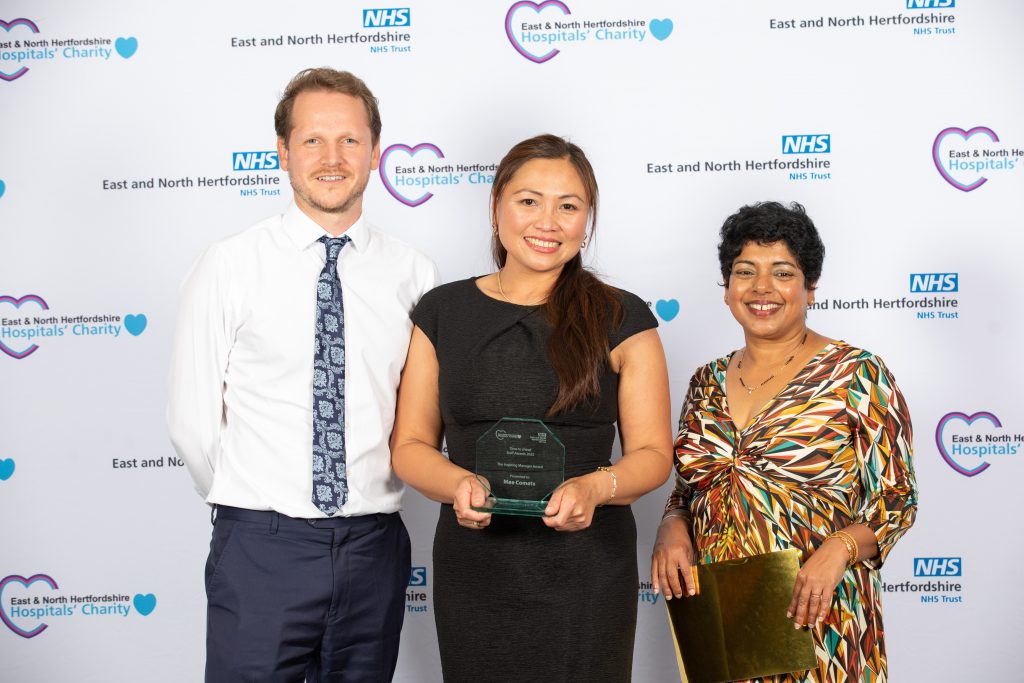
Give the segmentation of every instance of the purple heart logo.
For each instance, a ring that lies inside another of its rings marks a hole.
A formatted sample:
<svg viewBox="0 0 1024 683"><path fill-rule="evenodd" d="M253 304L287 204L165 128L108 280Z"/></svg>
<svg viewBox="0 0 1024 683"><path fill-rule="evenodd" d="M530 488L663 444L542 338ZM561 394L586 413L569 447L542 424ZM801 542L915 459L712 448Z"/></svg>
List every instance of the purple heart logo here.
<svg viewBox="0 0 1024 683"><path fill-rule="evenodd" d="M19 18L8 22L0 19L0 28L2 28L7 32L18 26L26 26L33 33L40 33L37 25L32 21L26 18ZM29 68L23 66L13 73L7 73L0 70L0 79L9 82L17 79L24 75L28 72Z"/></svg>
<svg viewBox="0 0 1024 683"><path fill-rule="evenodd" d="M939 422L936 429L936 444L940 453L947 464L960 474L970 477L978 475L989 467L990 463L982 461L979 465L972 468L966 468L957 463L945 444L944 431L949 422L956 420L964 421L968 426L978 420L987 420L995 426L1001 428L1001 422L994 414L987 412L979 412L969 416L961 412L953 412L944 416Z"/></svg>
<svg viewBox="0 0 1024 683"><path fill-rule="evenodd" d="M949 127L941 131L934 140L932 151L933 161L941 176L950 184L961 191L969 192L980 187L987 182L987 178L982 176L970 183L966 184L959 181L950 174L943 165L940 159L940 145L948 135L957 135L966 141L978 133L988 136L994 143L999 141L997 134L988 127L978 126L966 131L957 127Z"/></svg>
<svg viewBox="0 0 1024 683"><path fill-rule="evenodd" d="M387 167L387 161L393 152L403 152L408 154L410 158L423 151L431 152L437 159L444 158L444 154L437 146L430 143L421 143L413 147L403 144L395 144L387 147L381 155L379 166L379 174L385 187L392 196L405 205L416 208L433 197L432 193L425 191L422 195L415 199L404 196L395 185L404 182L396 177L394 185L389 178Z"/></svg>
<svg viewBox="0 0 1024 683"><path fill-rule="evenodd" d="M547 7L554 7L558 9L565 15L571 15L571 10L561 0L548 0L538 3L527 0L521 0L510 7L505 18L505 27L506 35L515 50L524 57L535 63L543 63L555 57L560 51L554 48L545 54L537 56L528 51L517 38L512 28L513 17L520 9L529 8L538 14Z"/></svg>
<svg viewBox="0 0 1024 683"><path fill-rule="evenodd" d="M0 304L12 304L15 308L19 308L26 303L36 303L43 310L48 310L49 308L46 302L39 296L30 294L19 298L15 298L7 295L0 296ZM35 352L39 347L35 344L30 344L29 347L22 351L15 351L2 342L0 342L0 351L18 360L23 359Z"/></svg>
<svg viewBox="0 0 1024 683"><path fill-rule="evenodd" d="M33 628L26 630L18 626L7 613L3 604L3 592L7 585L14 583L22 584L26 589L36 582L42 582L49 585L52 590L59 587L53 578L43 574L37 574L27 578L17 575L10 575L0 580L0 620L16 634L25 638L31 638L38 635L48 628L48 624L40 623Z"/></svg>

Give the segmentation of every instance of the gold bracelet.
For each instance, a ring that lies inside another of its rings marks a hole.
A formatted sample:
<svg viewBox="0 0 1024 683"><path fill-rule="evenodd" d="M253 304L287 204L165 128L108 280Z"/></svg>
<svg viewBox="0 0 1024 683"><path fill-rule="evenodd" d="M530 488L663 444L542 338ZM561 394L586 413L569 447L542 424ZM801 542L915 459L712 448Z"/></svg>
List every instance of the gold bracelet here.
<svg viewBox="0 0 1024 683"><path fill-rule="evenodd" d="M837 530L828 535L825 539L835 538L841 541L846 548L849 556L848 566L853 566L857 563L859 556L859 551L857 542L849 533L841 530Z"/></svg>
<svg viewBox="0 0 1024 683"><path fill-rule="evenodd" d="M609 501L614 499L616 494L617 488L617 476L615 472L610 467L606 466L599 466L596 470L606 472L611 475L612 481L611 493L609 499Z"/></svg>
<svg viewBox="0 0 1024 683"><path fill-rule="evenodd" d="M848 553L848 566L852 566L856 561L858 553L856 542L847 532L837 530L828 536L828 538L835 538L843 543Z"/></svg>

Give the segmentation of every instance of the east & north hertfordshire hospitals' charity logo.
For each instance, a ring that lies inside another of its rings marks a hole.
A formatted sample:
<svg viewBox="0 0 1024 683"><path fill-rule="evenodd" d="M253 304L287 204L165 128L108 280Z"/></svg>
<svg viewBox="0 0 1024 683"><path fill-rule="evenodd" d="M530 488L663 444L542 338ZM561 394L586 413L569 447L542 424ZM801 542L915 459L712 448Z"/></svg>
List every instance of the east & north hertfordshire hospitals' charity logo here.
<svg viewBox="0 0 1024 683"><path fill-rule="evenodd" d="M506 14L504 25L506 37L516 52L529 61L538 64L551 60L567 47L587 43L644 43L651 37L660 42L667 39L672 33L674 25L671 19L621 18L597 18L573 12L566 3L559 0L545 0L539 3L528 0L522 0L511 5Z"/></svg>
<svg viewBox="0 0 1024 683"><path fill-rule="evenodd" d="M230 36L230 48L241 49L310 48L316 50L352 47L365 50L374 55L408 54L413 51L411 27L412 23L411 8L405 7L356 9L347 5L343 23L331 20L329 30L325 30L323 21L316 25L317 31L286 34L281 33L263 35L251 34ZM332 51L331 59L337 58Z"/></svg>
<svg viewBox="0 0 1024 683"><path fill-rule="evenodd" d="M225 164L212 172L220 175L204 174L173 177L152 175L141 177L103 178L101 187L105 191L123 192L161 190L188 190L205 191L213 189L227 189L232 192L238 191L240 197L247 198L262 197L279 198L282 194L282 175L280 171L280 161L277 150L257 150L225 152L223 157ZM230 159L230 168L226 163Z"/></svg>
<svg viewBox="0 0 1024 683"><path fill-rule="evenodd" d="M819 182L832 180L832 138L830 133L815 132L811 133L787 133L775 138L774 147L776 156L766 149L760 158L721 158L713 159L697 157L687 160L664 159L647 162L646 169L647 174L711 174L775 172L786 175L787 180L797 182ZM766 139L761 145L765 149L769 143ZM781 140L781 147L775 147Z"/></svg>
<svg viewBox="0 0 1024 683"><path fill-rule="evenodd" d="M127 336L137 337L145 331L148 321L145 314L129 314L123 316L119 314L55 314L43 297L33 294L18 297L0 294L0 352L11 358L22 360L33 354L40 348L39 344L62 338L105 337L120 337L122 331L128 332Z"/></svg>
<svg viewBox="0 0 1024 683"><path fill-rule="evenodd" d="M987 470L995 462L1003 463L1012 459L1020 459L1024 445L1024 434L1006 432L1002 423L996 415L985 410L968 415L958 411L948 413L940 419L936 428L935 439L940 455L953 470L966 477L973 477Z"/></svg>
<svg viewBox="0 0 1024 683"><path fill-rule="evenodd" d="M137 593L133 596L115 593L86 594L61 592L56 581L49 575L39 573L28 577L13 574L0 579L0 620L15 634L24 638L33 638L47 630L52 622L69 618L106 619L125 618L134 612L144 617L151 615L157 606L157 597L151 593Z"/></svg>
<svg viewBox="0 0 1024 683"><path fill-rule="evenodd" d="M385 189L399 202L410 207L418 207L429 201L437 192L458 186L483 186L489 190L497 167L496 163L464 163L448 158L438 145L428 142L423 142L412 146L401 143L389 145L381 154L378 171Z"/></svg>
<svg viewBox="0 0 1024 683"><path fill-rule="evenodd" d="M977 126L967 130L957 127L947 127L938 133L932 145L932 160L941 177L952 186L964 192L970 192L981 187L992 177L1004 175L1015 170L1024 157L1024 149L1005 145L991 127Z"/></svg>
<svg viewBox="0 0 1024 683"><path fill-rule="evenodd" d="M662 597L662 593L654 590L653 584L650 580L642 581L638 584L638 594L637 601L639 605L648 605L653 606L657 604Z"/></svg>
<svg viewBox="0 0 1024 683"><path fill-rule="evenodd" d="M0 80L10 82L21 78L37 65L59 61L109 61L115 54L123 59L130 59L138 51L139 41L134 37L66 37L52 38L44 36L37 22L23 17L8 21L0 19L0 66Z"/></svg>

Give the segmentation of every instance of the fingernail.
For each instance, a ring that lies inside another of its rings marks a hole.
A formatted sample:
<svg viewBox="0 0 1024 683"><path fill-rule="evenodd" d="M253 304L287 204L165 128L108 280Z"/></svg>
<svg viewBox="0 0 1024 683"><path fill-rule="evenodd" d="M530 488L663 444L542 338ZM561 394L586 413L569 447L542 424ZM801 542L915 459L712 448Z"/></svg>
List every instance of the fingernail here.
<svg viewBox="0 0 1024 683"><path fill-rule="evenodd" d="M689 592L689 595L692 596L696 594L696 591L693 589L692 588Z"/></svg>
<svg viewBox="0 0 1024 683"><path fill-rule="evenodd" d="M801 624L797 623L794 623L794 628L797 630L801 629Z"/></svg>
<svg viewBox="0 0 1024 683"><path fill-rule="evenodd" d="M791 618L793 617L793 613L791 611L787 611L787 618Z"/></svg>
<svg viewBox="0 0 1024 683"><path fill-rule="evenodd" d="M670 601L672 599L672 595L670 594L665 594L665 597L666 601Z"/></svg>

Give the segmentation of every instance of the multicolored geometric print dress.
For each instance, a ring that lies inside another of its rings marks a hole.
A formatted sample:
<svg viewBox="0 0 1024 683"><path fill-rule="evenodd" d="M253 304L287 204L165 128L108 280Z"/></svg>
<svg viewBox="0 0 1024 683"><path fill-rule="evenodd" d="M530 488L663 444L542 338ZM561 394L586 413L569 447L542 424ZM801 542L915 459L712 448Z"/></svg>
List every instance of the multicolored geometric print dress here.
<svg viewBox="0 0 1024 683"><path fill-rule="evenodd" d="M872 528L878 540L880 555L848 569L832 596L828 617L812 629L819 668L760 680L770 681L881 682L887 679L879 568L898 539L910 528L916 516L917 491L911 459L912 427L904 399L881 358L840 341L825 346L740 432L730 418L725 391L728 356L700 368L693 376L682 412L675 447L677 482L665 510L676 510L690 523L698 563L728 560L790 548L801 549L804 562L831 532L857 522Z"/></svg>

